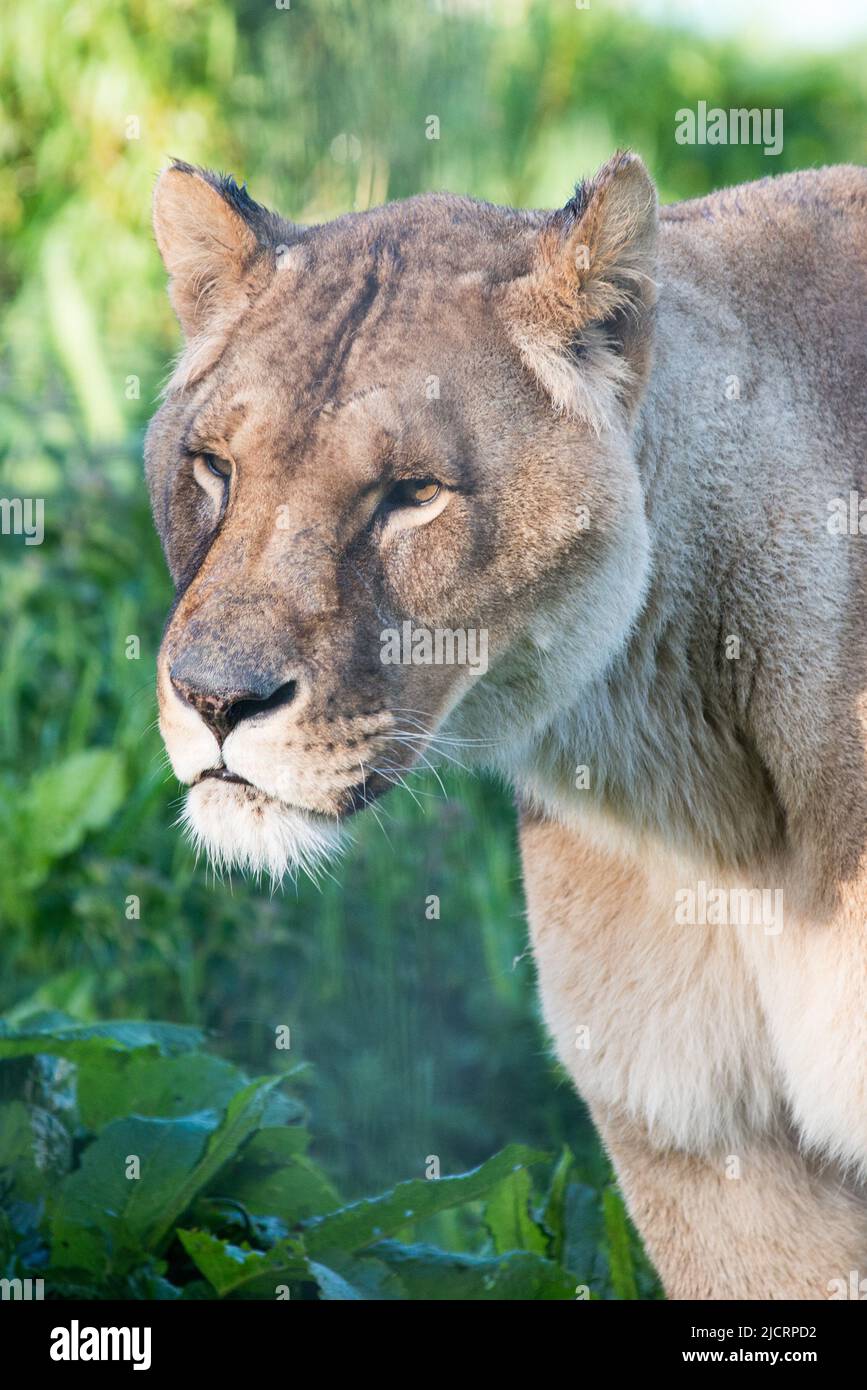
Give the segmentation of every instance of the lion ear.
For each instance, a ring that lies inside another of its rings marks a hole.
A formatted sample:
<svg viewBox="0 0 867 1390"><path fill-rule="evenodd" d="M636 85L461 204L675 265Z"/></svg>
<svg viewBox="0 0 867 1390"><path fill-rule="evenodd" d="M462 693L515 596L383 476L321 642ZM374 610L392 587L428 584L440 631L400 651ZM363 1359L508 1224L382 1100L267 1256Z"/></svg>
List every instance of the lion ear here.
<svg viewBox="0 0 867 1390"><path fill-rule="evenodd" d="M506 298L510 330L525 362L560 410L588 419L598 430L606 426L619 401L628 411L637 403L649 366L652 310L656 295L657 197L644 163L635 155L620 152L611 158L590 181L581 184L565 207L549 217L536 235L530 272L511 284Z"/></svg>
<svg viewBox="0 0 867 1390"><path fill-rule="evenodd" d="M154 192L153 223L157 244L170 279L169 296L188 340L213 329L214 321L234 319L247 305L274 271L274 248L291 238L292 227L254 202L233 180L177 161L160 175Z"/></svg>

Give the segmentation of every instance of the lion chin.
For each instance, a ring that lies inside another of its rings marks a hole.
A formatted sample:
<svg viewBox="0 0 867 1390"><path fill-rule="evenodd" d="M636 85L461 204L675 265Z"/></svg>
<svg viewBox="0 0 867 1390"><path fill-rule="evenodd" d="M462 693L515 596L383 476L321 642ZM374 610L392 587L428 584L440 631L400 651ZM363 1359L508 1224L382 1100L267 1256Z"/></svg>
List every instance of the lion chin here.
<svg viewBox="0 0 867 1390"><path fill-rule="evenodd" d="M287 875L294 879L301 870L315 880L327 861L341 849L338 827L324 818L287 805L248 785L212 778L208 778L190 788L179 820L197 852L204 852L216 872L238 869L259 877L265 872L277 884Z"/></svg>

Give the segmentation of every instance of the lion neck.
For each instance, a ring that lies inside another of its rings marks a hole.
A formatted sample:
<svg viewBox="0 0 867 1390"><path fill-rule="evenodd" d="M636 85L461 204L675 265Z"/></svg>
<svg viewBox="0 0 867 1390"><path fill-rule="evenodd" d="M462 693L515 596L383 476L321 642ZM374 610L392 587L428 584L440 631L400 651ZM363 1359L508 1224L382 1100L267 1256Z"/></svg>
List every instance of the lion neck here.
<svg viewBox="0 0 867 1390"><path fill-rule="evenodd" d="M689 345L675 351L674 334L683 335L683 323L669 323L661 312L655 365L634 435L635 456L642 480L649 539L648 577L643 600L620 647L604 669L588 681L580 661L565 671L558 654L547 661L544 651L535 687L544 689L542 718L525 707L512 726L532 727L530 736L517 734L496 761L526 800L548 815L585 824L590 817L633 847L649 840L690 857L735 869L775 859L784 842L785 816L750 711L762 660L765 635L756 623L756 596L743 569L742 546L748 520L744 486L732 486L731 470L719 467L720 459L735 460L724 412L715 424L695 415L695 374L681 365ZM557 649L580 650L586 618L577 605ZM558 622L569 622L568 603L558 613Z"/></svg>

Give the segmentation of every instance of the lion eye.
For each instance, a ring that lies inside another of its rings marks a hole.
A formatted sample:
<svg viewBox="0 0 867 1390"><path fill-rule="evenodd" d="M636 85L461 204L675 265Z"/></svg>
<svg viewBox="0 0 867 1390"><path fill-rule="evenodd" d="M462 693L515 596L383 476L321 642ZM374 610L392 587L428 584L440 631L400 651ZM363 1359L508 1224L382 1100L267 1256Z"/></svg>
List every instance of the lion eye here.
<svg viewBox="0 0 867 1390"><path fill-rule="evenodd" d="M196 456L193 462L193 476L200 487L210 499L217 513L221 515L228 502L231 478L231 465L218 456L207 452L202 452Z"/></svg>
<svg viewBox="0 0 867 1390"><path fill-rule="evenodd" d="M210 473L224 481L229 479L231 472L231 467L229 463L215 455L211 453L204 453L202 456L206 466Z"/></svg>
<svg viewBox="0 0 867 1390"><path fill-rule="evenodd" d="M413 506L418 507L428 505L437 499L441 491L441 485L434 479L422 479L420 480L405 480L396 485L391 494L392 505L406 507Z"/></svg>

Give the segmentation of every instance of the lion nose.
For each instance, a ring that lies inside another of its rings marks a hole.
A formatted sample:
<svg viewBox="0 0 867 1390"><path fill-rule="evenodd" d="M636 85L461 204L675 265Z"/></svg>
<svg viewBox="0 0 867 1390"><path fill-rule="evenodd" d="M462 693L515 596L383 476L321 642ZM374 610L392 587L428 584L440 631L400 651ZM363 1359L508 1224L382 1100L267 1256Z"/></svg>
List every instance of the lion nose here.
<svg viewBox="0 0 867 1390"><path fill-rule="evenodd" d="M170 673L171 682L178 695L196 709L203 721L221 744L228 735L242 720L280 708L291 703L296 697L298 682L294 680L277 683L272 681L256 679L246 681L243 687L232 690L219 690L199 674L185 673L182 664L173 666Z"/></svg>

